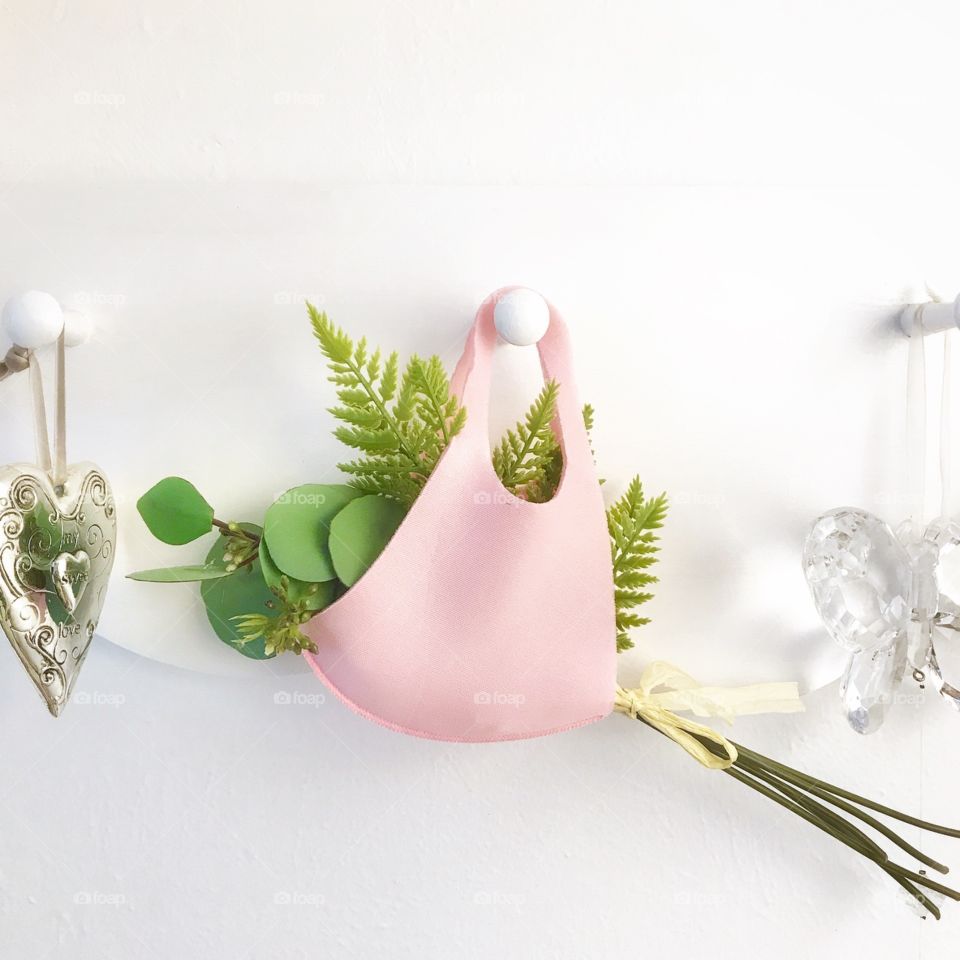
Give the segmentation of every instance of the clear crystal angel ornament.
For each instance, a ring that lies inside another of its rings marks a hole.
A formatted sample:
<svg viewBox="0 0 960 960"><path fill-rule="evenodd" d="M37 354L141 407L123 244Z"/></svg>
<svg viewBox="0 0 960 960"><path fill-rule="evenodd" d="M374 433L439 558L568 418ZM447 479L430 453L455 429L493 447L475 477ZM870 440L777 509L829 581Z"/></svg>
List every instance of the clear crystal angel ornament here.
<svg viewBox="0 0 960 960"><path fill-rule="evenodd" d="M942 591L960 558L960 523L949 517L949 433L951 342L957 333L945 331L940 419L940 516L927 524L922 521L926 473L926 404L924 331L924 307L914 309L907 328L911 335L908 374L908 466L914 515L894 530L883 519L858 508L838 508L823 515L814 522L803 547L803 570L818 611L831 637L851 654L839 688L843 710L852 728L863 735L878 730L892 705L911 696L899 692L907 674L923 689L930 685L949 703L960 710L960 691L949 682L942 665L960 646L960 606Z"/></svg>

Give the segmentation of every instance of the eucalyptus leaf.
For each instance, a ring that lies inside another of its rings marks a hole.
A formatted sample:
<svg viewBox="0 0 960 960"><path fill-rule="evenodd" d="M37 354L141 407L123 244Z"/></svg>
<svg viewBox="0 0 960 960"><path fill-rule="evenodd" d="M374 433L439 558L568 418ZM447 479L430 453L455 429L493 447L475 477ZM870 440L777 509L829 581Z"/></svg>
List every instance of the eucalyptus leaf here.
<svg viewBox="0 0 960 960"><path fill-rule="evenodd" d="M404 519L407 510L399 503L377 495L368 495L352 501L339 512L331 523L329 545L334 567L339 578L348 588L354 585L382 552Z"/></svg>
<svg viewBox="0 0 960 960"><path fill-rule="evenodd" d="M358 490L346 485L307 484L289 490L267 510L264 525L264 538L274 564L288 577L308 583L319 583L333 580L337 577L329 552L329 528L332 520L348 503L363 495Z"/></svg>
<svg viewBox="0 0 960 960"><path fill-rule="evenodd" d="M318 583L309 583L289 577L278 568L270 555L265 539L261 539L259 551L259 559L264 580L271 589L277 590L281 589L281 579L286 577L286 598L293 603L305 601L309 610L314 611L322 610L335 600L340 592L341 584L336 579Z"/></svg>
<svg viewBox="0 0 960 960"><path fill-rule="evenodd" d="M213 528L214 510L191 482L179 477L168 477L158 483L139 499L137 506L138 511L152 534L163 542L174 545L182 545L193 541L210 532Z"/></svg>
<svg viewBox="0 0 960 960"><path fill-rule="evenodd" d="M272 615L275 598L263 578L259 560L255 560L252 564L222 578L203 582L200 589L210 624L219 638L242 654L252 659L263 660L272 658L276 654L267 654L265 650L265 640L261 638L244 644L237 624L233 618L254 614ZM207 564L213 566L222 565L227 538L219 537L207 557ZM260 534L260 528L252 524L240 524L244 530Z"/></svg>
<svg viewBox="0 0 960 960"><path fill-rule="evenodd" d="M207 565L189 565L146 570L129 574L127 578L135 581L161 583L200 582L220 579L230 575L224 566Z"/></svg>

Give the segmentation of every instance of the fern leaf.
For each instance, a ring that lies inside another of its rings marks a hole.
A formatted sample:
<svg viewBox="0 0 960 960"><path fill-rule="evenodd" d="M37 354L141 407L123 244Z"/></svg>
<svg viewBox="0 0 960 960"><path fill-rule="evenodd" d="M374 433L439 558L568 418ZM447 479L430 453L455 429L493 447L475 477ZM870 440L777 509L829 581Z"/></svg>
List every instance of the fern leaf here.
<svg viewBox="0 0 960 960"><path fill-rule="evenodd" d="M382 419L378 411L364 407L351 406L329 408L328 410L334 417L352 425L374 429L380 426Z"/></svg>
<svg viewBox="0 0 960 960"><path fill-rule="evenodd" d="M607 510L607 520L611 541L614 578L618 652L633 647L630 630L648 623L649 619L633 613L633 609L648 602L653 595L642 590L658 581L652 575L641 572L656 561L658 538L654 531L662 527L668 508L666 495L645 499L640 479L635 476L622 497Z"/></svg>
<svg viewBox="0 0 960 960"><path fill-rule="evenodd" d="M434 356L425 361L413 356L400 378L398 353L392 352L384 361L381 349L371 348L365 337L355 342L322 312L308 302L308 311L314 334L330 370L329 379L336 385L339 404L328 411L341 423L333 432L339 440L361 454L357 459L340 466L350 477L350 483L362 491L389 497L409 506L416 498L452 438L464 427L467 412L451 394L449 380L439 357Z"/></svg>
<svg viewBox="0 0 960 960"><path fill-rule="evenodd" d="M396 392L398 379L398 354L394 351L388 358L385 364L380 386L380 390L382 398L385 403L390 402L393 398Z"/></svg>
<svg viewBox="0 0 960 960"><path fill-rule="evenodd" d="M542 477L558 446L552 425L556 412L556 403L559 386L554 379L546 383L524 418L513 430L509 430L493 453L494 468L504 486L517 495L524 493L524 487Z"/></svg>
<svg viewBox="0 0 960 960"><path fill-rule="evenodd" d="M307 307L315 335L325 356L334 363L345 363L350 360L353 355L353 344L351 339L339 328L329 321L325 312L318 311L316 307L308 302Z"/></svg>
<svg viewBox="0 0 960 960"><path fill-rule="evenodd" d="M589 404L585 404L582 410L583 422L588 435L594 428L595 414L594 408Z"/></svg>

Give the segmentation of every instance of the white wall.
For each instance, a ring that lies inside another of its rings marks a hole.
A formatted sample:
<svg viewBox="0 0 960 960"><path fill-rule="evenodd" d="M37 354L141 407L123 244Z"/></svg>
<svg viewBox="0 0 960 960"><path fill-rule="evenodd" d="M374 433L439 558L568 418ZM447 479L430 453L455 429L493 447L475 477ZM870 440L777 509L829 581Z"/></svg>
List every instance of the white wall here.
<svg viewBox="0 0 960 960"><path fill-rule="evenodd" d="M948 3L439 3L87 2L12 2L0 4L0 294L37 286L89 310L99 325L95 342L71 355L71 451L100 461L114 479L123 509L120 559L101 629L118 646L98 639L66 716L53 723L6 651L0 741L7 777L0 789L0 908L7 954L20 958L418 956L605 958L628 951L700 957L872 953L879 958L940 952L955 940L958 914L921 924L887 881L812 831L622 719L545 741L474 749L402 739L349 714L293 662L251 666L208 637L194 593L125 583L122 572L172 556L149 542L131 502L164 473L188 474L227 515L252 516L288 485L327 477L339 454L324 408L331 401L300 305L307 295L349 328L402 351L438 352L452 365L478 300L504 282L538 287L563 310L574 332L582 393L597 407L599 464L614 496L634 472L674 498L651 625L621 665L629 682L652 656L668 656L707 682L797 678L814 690L838 672L799 575L799 539L817 512L847 502L902 520L905 344L891 328L898 304L929 282L950 297L957 293L955 9ZM810 695L805 716L738 721L737 737L781 758L938 820L954 818L956 716L930 697L903 705L878 736L862 741L846 730L832 688ZM0 460L31 453L23 383L3 384ZM501 419L521 408L534 385L504 359ZM960 844L936 839L923 848L960 864Z"/></svg>

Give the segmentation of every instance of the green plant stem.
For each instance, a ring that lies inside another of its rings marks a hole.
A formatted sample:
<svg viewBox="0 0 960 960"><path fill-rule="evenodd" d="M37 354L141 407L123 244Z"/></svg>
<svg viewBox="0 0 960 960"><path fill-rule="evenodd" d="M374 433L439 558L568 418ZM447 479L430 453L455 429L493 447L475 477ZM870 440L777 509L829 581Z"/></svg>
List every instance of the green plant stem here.
<svg viewBox="0 0 960 960"><path fill-rule="evenodd" d="M872 861L881 864L885 862L881 853L875 853L866 845L858 843L856 839L838 829L811 811L753 777L735 765L722 771L723 772L810 823Z"/></svg>
<svg viewBox="0 0 960 960"><path fill-rule="evenodd" d="M857 803L906 823L948 836L960 836L960 831L919 820L807 775L734 743L738 753L738 760L723 772L804 820L877 865L926 910L931 915L940 920L940 910L920 888L923 887L960 902L960 892L891 861L885 851L857 826L826 805L821 800L868 825L921 862L943 873L948 872L946 867L927 857L883 824L851 804ZM706 739L697 737L705 747L717 756L724 756L720 746ZM641 716L637 718L651 727Z"/></svg>
<svg viewBox="0 0 960 960"><path fill-rule="evenodd" d="M914 886L911 882L900 875L896 872L884 867L884 871L931 914L939 921L941 918L941 913L938 907L925 895Z"/></svg>
<svg viewBox="0 0 960 960"><path fill-rule="evenodd" d="M887 860L871 854L869 849L855 842L847 835L839 831L818 816L752 777L734 765L723 772L795 814L878 865L939 921L941 913L935 904L904 875L903 868L895 869Z"/></svg>
<svg viewBox="0 0 960 960"><path fill-rule="evenodd" d="M960 892L928 877L926 874L914 872L897 864L891 862L885 866L888 873L892 871L907 878L916 884L920 884L943 895L956 902L960 902Z"/></svg>
<svg viewBox="0 0 960 960"><path fill-rule="evenodd" d="M815 799L807 796L795 787L777 778L751 762L737 762L737 767L765 783L844 835L866 855L878 862L886 862L889 858L885 851L862 831Z"/></svg>
<svg viewBox="0 0 960 960"><path fill-rule="evenodd" d="M918 827L929 832L960 839L960 829L950 828L913 817L793 769L731 741L740 754L745 757L761 763L765 768L773 771L784 778L789 779L806 789L813 786L821 790L883 814L904 823Z"/></svg>
<svg viewBox="0 0 960 960"><path fill-rule="evenodd" d="M244 538L257 545L261 543L261 537L258 535L238 527L235 529L228 524L215 518L212 521L214 527L218 529L223 536L239 536Z"/></svg>
<svg viewBox="0 0 960 960"><path fill-rule="evenodd" d="M757 768L749 761L742 768L777 789L815 815L822 817L837 829L851 837L855 836L865 844L869 845L870 853L864 853L889 872L893 871L912 882L936 891L954 900L960 900L960 892L937 882L923 874L914 872L890 861L885 851L859 830L815 801L803 796L800 791L782 782L778 782L776 777ZM902 848L909 848L900 838L877 821L872 821L877 829ZM921 853L917 858L922 862L926 860ZM947 868L943 868L942 872L947 872Z"/></svg>
<svg viewBox="0 0 960 960"><path fill-rule="evenodd" d="M859 820L878 832L918 861L942 874L949 874L949 868L925 854L897 834L885 824L853 805L817 786L807 784L802 787L809 793L821 800L825 801ZM745 763L750 762L748 758L744 757ZM794 785L799 785L793 780Z"/></svg>

